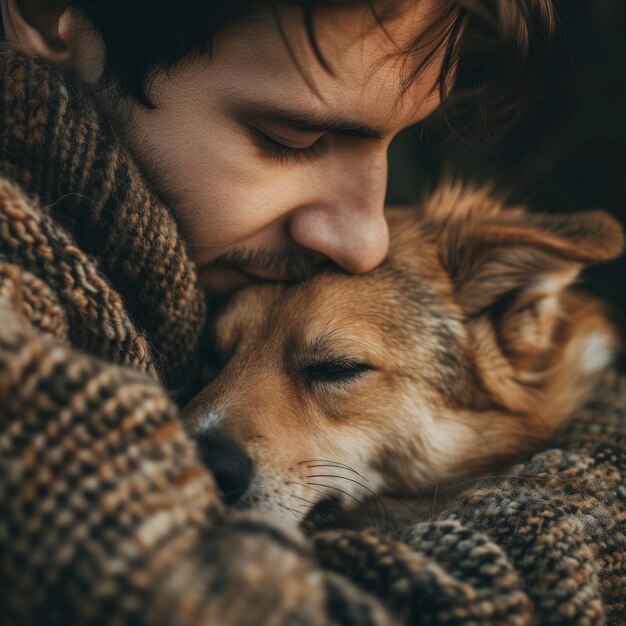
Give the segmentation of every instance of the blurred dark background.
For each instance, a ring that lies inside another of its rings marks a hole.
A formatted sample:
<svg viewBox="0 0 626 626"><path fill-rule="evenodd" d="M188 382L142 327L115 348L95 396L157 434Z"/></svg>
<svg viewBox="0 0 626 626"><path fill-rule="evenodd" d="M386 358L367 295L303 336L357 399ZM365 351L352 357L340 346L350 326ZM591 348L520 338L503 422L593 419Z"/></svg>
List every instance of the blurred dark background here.
<svg viewBox="0 0 626 626"><path fill-rule="evenodd" d="M613 215L626 227L626 0L561 0L558 6L560 24L553 48L542 73L540 91L513 130L499 140L470 141L455 136L444 126L418 125L399 135L391 146L388 203L413 203L444 166L470 180L489 181L511 193L513 200L521 200L537 211L565 212L602 207ZM617 260L586 271L583 282L589 290L601 296L608 304L610 312L626 337L626 255ZM624 352L619 365L626 365Z"/></svg>

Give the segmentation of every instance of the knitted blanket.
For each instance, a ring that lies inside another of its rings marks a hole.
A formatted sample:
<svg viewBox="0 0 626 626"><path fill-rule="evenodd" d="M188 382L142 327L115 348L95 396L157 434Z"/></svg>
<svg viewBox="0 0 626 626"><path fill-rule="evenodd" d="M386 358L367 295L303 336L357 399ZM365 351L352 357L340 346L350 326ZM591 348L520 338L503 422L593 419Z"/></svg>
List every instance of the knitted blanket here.
<svg viewBox="0 0 626 626"><path fill-rule="evenodd" d="M553 447L519 464L496 480L486 480L457 497L446 510L395 535L333 529L308 538L254 513L229 513L221 504L212 479L183 430L172 394L184 392L186 382L194 379L206 311L204 301L172 216L150 191L132 161L90 101L69 79L39 62L7 50L0 60L0 483L0 624L215 625L509 625L554 624L588 626L626 623L626 380L609 373L594 399L554 441Z"/></svg>

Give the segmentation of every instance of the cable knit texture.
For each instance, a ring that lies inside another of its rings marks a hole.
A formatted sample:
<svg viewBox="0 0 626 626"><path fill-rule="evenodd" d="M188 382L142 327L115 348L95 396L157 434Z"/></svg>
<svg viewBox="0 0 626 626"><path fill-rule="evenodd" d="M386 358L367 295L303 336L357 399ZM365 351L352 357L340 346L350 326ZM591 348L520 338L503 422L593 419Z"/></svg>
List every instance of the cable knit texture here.
<svg viewBox="0 0 626 626"><path fill-rule="evenodd" d="M307 538L253 513L226 513L210 476L184 432L170 394L183 392L197 369L198 345L206 315L204 301L172 216L152 194L133 163L90 101L68 78L37 61L7 50L1 55L0 170L0 623L23 626L50 624L276 626L318 625L383 626L410 624L529 626L538 624L589 626L626 623L626 381L610 373L592 401L555 440L552 448L517 465L498 480L485 481L463 493L442 514L392 535L334 529Z"/></svg>

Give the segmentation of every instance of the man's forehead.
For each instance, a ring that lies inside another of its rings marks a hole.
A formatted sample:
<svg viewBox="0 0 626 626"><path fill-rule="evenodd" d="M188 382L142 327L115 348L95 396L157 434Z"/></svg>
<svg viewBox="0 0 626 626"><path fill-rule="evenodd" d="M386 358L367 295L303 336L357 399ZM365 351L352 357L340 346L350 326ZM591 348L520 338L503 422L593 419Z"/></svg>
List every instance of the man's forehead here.
<svg viewBox="0 0 626 626"><path fill-rule="evenodd" d="M299 7L281 5L278 13L260 18L261 28L248 23L240 39L237 32L231 32L225 44L235 49L238 66L246 68L246 81L234 90L241 92L240 105L263 113L302 122L303 126L334 126L357 129L373 136L382 135L399 122L408 125L426 116L437 106L439 100L435 90L440 65L436 58L409 90L403 91L405 76L421 59L421 53L413 54L409 61L402 48L432 24L441 11L442 3L429 0L397 3L408 7L379 24L367 2L342 8L325 8L315 12L313 39L329 68L324 68L317 57ZM231 48L224 57L234 59ZM428 46L424 46L423 55L428 54Z"/></svg>
<svg viewBox="0 0 626 626"><path fill-rule="evenodd" d="M377 141L385 138L425 118L439 106L440 98L437 89L433 89L434 80L404 91L399 90L399 80L383 94L374 85L370 84L371 89L346 90L331 81L318 84L317 91L322 97L318 97L308 90L294 90L291 97L286 100L282 97L282 90L277 82L269 83L262 88L243 93L234 101L237 113L248 118L256 118L275 123L286 125L303 132L318 133L327 132Z"/></svg>

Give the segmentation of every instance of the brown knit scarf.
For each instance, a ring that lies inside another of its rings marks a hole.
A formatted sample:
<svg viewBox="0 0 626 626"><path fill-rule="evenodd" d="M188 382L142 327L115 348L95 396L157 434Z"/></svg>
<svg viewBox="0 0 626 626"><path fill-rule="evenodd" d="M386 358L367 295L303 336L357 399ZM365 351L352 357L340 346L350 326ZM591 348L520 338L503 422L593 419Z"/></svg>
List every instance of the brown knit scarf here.
<svg viewBox="0 0 626 626"><path fill-rule="evenodd" d="M594 402L575 419L550 449L514 467L508 474L466 492L435 520L419 523L392 537L370 532L329 531L308 539L254 514L224 512L210 475L200 463L165 389L181 391L194 376L205 311L193 269L169 211L150 193L134 164L90 102L67 77L9 50L1 56L0 165L0 623L15 625L69 624L259 626L439 624L444 625L509 625L553 624L585 626L626 623L626 383L614 374L607 377Z"/></svg>

